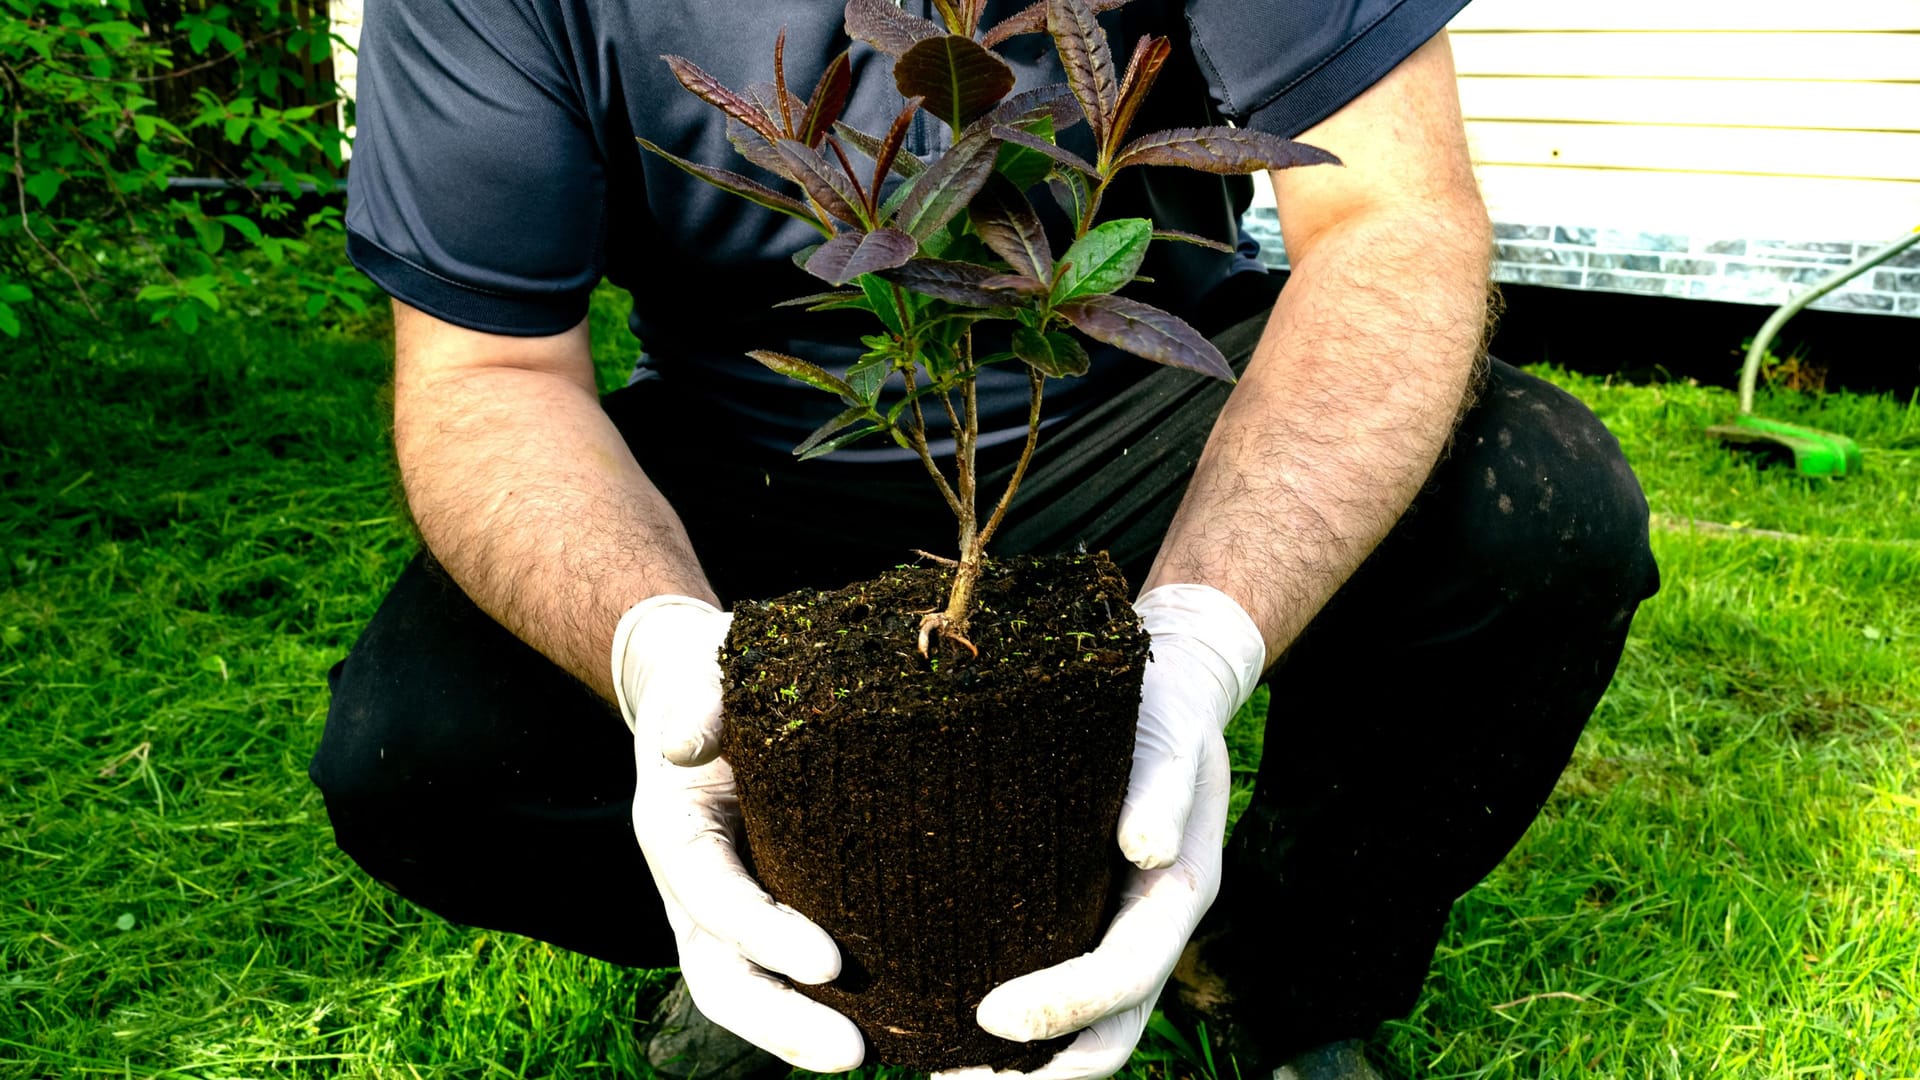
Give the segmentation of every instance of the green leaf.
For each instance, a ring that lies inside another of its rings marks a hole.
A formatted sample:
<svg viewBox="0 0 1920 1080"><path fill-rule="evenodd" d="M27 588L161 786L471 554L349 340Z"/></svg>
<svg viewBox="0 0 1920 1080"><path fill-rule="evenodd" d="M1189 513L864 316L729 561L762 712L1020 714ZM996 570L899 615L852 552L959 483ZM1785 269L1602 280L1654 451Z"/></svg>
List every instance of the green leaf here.
<svg viewBox="0 0 1920 1080"><path fill-rule="evenodd" d="M941 119L957 134L973 120L990 110L1014 88L1015 77L1010 65L969 38L952 33L920 41L899 57L894 70L896 85L904 97L924 96L926 109Z"/></svg>
<svg viewBox="0 0 1920 1080"><path fill-rule="evenodd" d="M1052 161L1049 155L1015 143L1005 143L999 149L994 169L996 173L1005 178L1017 191L1022 193L1043 180L1052 169ZM1018 128L1052 143L1054 134L1051 118L1043 116L1038 120Z"/></svg>
<svg viewBox="0 0 1920 1080"><path fill-rule="evenodd" d="M996 125L992 130L993 135L1009 144L1038 154L1070 169L1086 175L1098 175L1096 166L1070 151L1060 147L1047 139L1020 129L1003 125Z"/></svg>
<svg viewBox="0 0 1920 1080"><path fill-rule="evenodd" d="M888 424L897 424L898 420L915 402L932 395L946 392L950 387L934 383L918 385L911 393L904 395L890 407L888 414ZM934 363L929 358L928 365L930 371L934 369Z"/></svg>
<svg viewBox="0 0 1920 1080"><path fill-rule="evenodd" d="M209 254L215 254L221 250L224 240L224 231L217 222L204 218L196 218L191 224L204 251Z"/></svg>
<svg viewBox="0 0 1920 1080"><path fill-rule="evenodd" d="M204 54L214 34L214 28L212 24L202 19L195 17L193 21L193 25L189 33L189 46L195 54Z"/></svg>
<svg viewBox="0 0 1920 1080"><path fill-rule="evenodd" d="M810 448L804 452L796 451L799 460L804 461L826 455L866 436L883 430L880 424L872 424L828 440Z"/></svg>
<svg viewBox="0 0 1920 1080"><path fill-rule="evenodd" d="M1137 273L1151 240L1153 222L1144 218L1128 218L1109 221L1097 226L1076 242L1059 259L1064 268L1053 288L1053 302L1057 304L1086 296L1112 293L1129 283Z"/></svg>
<svg viewBox="0 0 1920 1080"><path fill-rule="evenodd" d="M846 381L854 391L858 402L870 408L877 402L880 391L892 371L892 363L890 357L884 353L874 353L863 357L847 368Z"/></svg>
<svg viewBox="0 0 1920 1080"><path fill-rule="evenodd" d="M0 302L16 304L27 302L32 299L32 292L28 286L16 283L0 284Z"/></svg>
<svg viewBox="0 0 1920 1080"><path fill-rule="evenodd" d="M199 315L197 309L192 305L184 302L174 306L169 313L176 324L189 333L196 332L199 324Z"/></svg>
<svg viewBox="0 0 1920 1080"><path fill-rule="evenodd" d="M50 204L65 179L61 173L53 171L38 172L28 178L24 186L27 193L36 197L43 209Z"/></svg>
<svg viewBox="0 0 1920 1080"><path fill-rule="evenodd" d="M845 381L814 364L796 357L767 350L752 350L747 355L776 372L819 389L835 394L850 402L858 400L854 390Z"/></svg>
<svg viewBox="0 0 1920 1080"><path fill-rule="evenodd" d="M785 307L804 307L810 310L818 310L826 308L856 308L862 310L870 310L870 305L864 294L850 290L838 290L814 293L777 302L771 306L778 308Z"/></svg>
<svg viewBox="0 0 1920 1080"><path fill-rule="evenodd" d="M897 335L904 333L906 315L900 311L895 293L891 286L876 275L869 274L858 277L857 282L866 295L874 313L891 332Z"/></svg>
<svg viewBox="0 0 1920 1080"><path fill-rule="evenodd" d="M224 214L217 216L214 220L224 223L234 229L250 242L257 245L262 241L262 234L258 226L248 218L234 214Z"/></svg>
<svg viewBox="0 0 1920 1080"><path fill-rule="evenodd" d="M1042 333L1034 328L1022 326L1015 330L1012 337L1013 352L1016 357L1051 377L1069 377L1083 375L1090 369L1090 359L1084 348L1068 334L1057 332Z"/></svg>
<svg viewBox="0 0 1920 1080"><path fill-rule="evenodd" d="M1166 365L1195 371L1231 382L1235 380L1233 371L1217 348L1185 322L1163 310L1127 298L1110 295L1096 295L1059 305L1054 311L1090 337L1121 348L1137 356Z"/></svg>
<svg viewBox="0 0 1920 1080"><path fill-rule="evenodd" d="M308 316L316 315L329 302L329 297L323 293L316 293L308 296L305 306L306 312Z"/></svg>
<svg viewBox="0 0 1920 1080"><path fill-rule="evenodd" d="M867 417L870 409L863 403L859 403L848 408L818 428L792 450L794 454L805 458L808 452L819 446L836 434Z"/></svg>
<svg viewBox="0 0 1920 1080"><path fill-rule="evenodd" d="M21 325L17 315L11 306L4 302L0 302L0 332L9 337L16 338L20 335Z"/></svg>

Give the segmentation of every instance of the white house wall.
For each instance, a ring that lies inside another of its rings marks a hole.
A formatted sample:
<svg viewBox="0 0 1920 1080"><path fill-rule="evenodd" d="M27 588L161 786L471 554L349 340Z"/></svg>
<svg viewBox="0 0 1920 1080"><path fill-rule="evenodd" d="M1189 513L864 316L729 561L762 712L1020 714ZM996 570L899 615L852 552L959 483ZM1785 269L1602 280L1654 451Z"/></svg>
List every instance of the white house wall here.
<svg viewBox="0 0 1920 1080"><path fill-rule="evenodd" d="M1920 0L1613 0L1600 4L1507 0L1475 0L1449 26L1476 171L1499 237L1496 276L1503 281L1778 305L1835 268L1920 225ZM1920 316L1920 246L1815 303L1814 307ZM332 0L336 79L351 98L362 0ZM1285 265L1270 191L1264 186L1247 224L1276 264Z"/></svg>

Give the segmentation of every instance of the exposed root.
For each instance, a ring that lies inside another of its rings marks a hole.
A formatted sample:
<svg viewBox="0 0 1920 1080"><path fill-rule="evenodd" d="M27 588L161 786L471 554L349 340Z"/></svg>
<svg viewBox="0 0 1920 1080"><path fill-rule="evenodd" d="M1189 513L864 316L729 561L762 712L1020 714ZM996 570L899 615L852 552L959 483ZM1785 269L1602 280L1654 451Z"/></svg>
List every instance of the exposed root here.
<svg viewBox="0 0 1920 1080"><path fill-rule="evenodd" d="M931 638L936 633L965 647L974 657L978 658L979 650L964 635L962 625L958 625L943 612L929 612L923 616L918 637L918 651L923 658L928 657Z"/></svg>

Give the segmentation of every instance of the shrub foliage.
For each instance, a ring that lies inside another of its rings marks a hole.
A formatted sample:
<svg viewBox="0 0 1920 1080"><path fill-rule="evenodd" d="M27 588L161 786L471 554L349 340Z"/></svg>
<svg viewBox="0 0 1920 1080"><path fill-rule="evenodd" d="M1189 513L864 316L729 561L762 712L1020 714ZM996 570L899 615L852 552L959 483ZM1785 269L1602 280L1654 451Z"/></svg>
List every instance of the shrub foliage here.
<svg viewBox="0 0 1920 1080"><path fill-rule="evenodd" d="M298 0L0 0L0 334L16 337L36 323L49 330L82 326L94 333L136 322L168 323L190 332L225 303L271 294L269 308L313 316L334 303L359 312L372 288L340 259L299 259L319 247L336 248L342 232L340 209L302 194L325 196L339 187L345 140L329 59L334 40L324 4ZM203 190L176 181L224 179L226 189Z"/></svg>

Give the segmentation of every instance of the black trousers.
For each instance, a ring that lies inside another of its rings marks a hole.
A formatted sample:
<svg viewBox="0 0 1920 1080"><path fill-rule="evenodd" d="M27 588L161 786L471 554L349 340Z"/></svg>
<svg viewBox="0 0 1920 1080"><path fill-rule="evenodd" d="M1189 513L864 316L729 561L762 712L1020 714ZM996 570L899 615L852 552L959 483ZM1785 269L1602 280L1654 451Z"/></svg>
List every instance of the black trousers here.
<svg viewBox="0 0 1920 1080"><path fill-rule="evenodd" d="M1270 670L1271 704L1255 798L1231 838L1221 896L1196 937L1199 963L1182 965L1214 1012L1237 1020L1257 1056L1270 1060L1334 1038L1363 1035L1413 1005L1452 902L1496 866L1538 813L1614 669L1635 608L1658 587L1642 494L1615 441L1578 400L1496 360L1444 459L1399 525ZM622 965L673 966L676 950L628 822L635 776L628 733L612 708L481 613L425 554L407 567L346 659L331 672L332 704L310 775L323 791L338 842L367 872L416 903L454 921L524 934ZM712 420L658 379L611 394L604 404L648 472L681 513L714 586L728 602L813 585L837 586L909 559L910 547L950 547L953 521L919 468L710 456ZM1002 552L1107 548L1136 583L1144 578L1228 387L1169 369L1050 434L995 546ZM1230 360L1245 363L1265 313L1215 337Z"/></svg>

